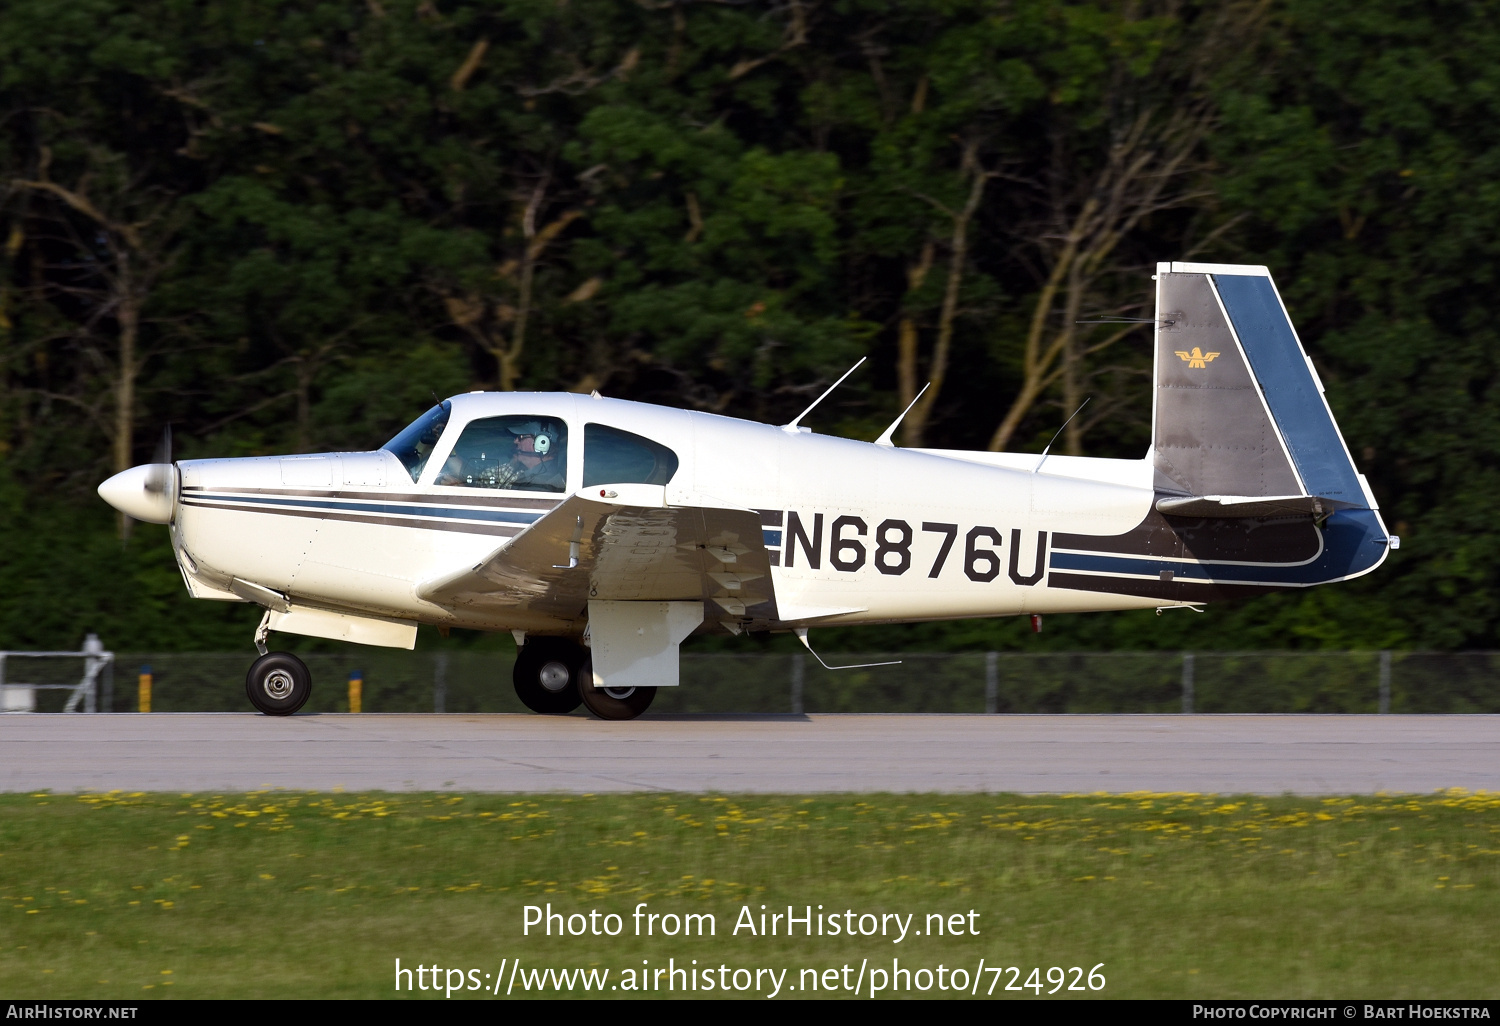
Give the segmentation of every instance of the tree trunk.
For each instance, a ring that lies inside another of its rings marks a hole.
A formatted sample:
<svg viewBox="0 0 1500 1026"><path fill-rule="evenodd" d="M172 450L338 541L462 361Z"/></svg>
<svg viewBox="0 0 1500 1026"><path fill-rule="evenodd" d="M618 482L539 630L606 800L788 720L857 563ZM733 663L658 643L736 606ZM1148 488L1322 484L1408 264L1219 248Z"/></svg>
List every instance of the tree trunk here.
<svg viewBox="0 0 1500 1026"><path fill-rule="evenodd" d="M133 464L133 432L135 408L139 314L135 301L127 289L121 300L118 316L120 349L115 394L113 442L113 466L116 473L130 468Z"/></svg>
<svg viewBox="0 0 1500 1026"><path fill-rule="evenodd" d="M1063 417L1068 418L1064 430L1064 451L1067 455L1082 456L1083 423L1073 413L1079 409L1083 401L1083 358L1076 323L1081 307L1083 290L1077 263L1075 262L1064 301L1064 323L1062 327L1063 346L1060 357L1062 363Z"/></svg>
<svg viewBox="0 0 1500 1026"><path fill-rule="evenodd" d="M503 347L499 355L499 386L502 391L514 391L521 373L521 359L524 347L531 304L535 262L528 247L523 255L516 317L509 344Z"/></svg>
<svg viewBox="0 0 1500 1026"><path fill-rule="evenodd" d="M128 274L122 274L123 289L118 314L120 352L115 387L115 401L112 449L113 472L118 473L133 467L133 429L134 425L136 380L138 369L136 352L138 343L139 311L130 289ZM131 533L132 520L121 511L117 516L117 531L122 542L128 541ZM127 265L122 257L122 267Z"/></svg>
<svg viewBox="0 0 1500 1026"><path fill-rule="evenodd" d="M1079 213L1034 307L1023 354L1023 372L1022 387L990 441L989 451L1003 451L1019 427L1022 420L1045 389L1057 377L1052 367L1066 339L1055 339L1043 349L1043 340L1056 296L1073 267L1083 226L1092 215L1097 203L1091 197Z"/></svg>
<svg viewBox="0 0 1500 1026"><path fill-rule="evenodd" d="M918 395L918 366L919 332L911 309L905 309L900 319L898 329L897 375L898 379L899 400L904 411ZM909 266L907 271L908 285L907 298L909 304L922 287L933 262L935 246L929 241L923 245L918 263ZM908 434L903 433L903 439L909 444L913 444Z"/></svg>
<svg viewBox="0 0 1500 1026"><path fill-rule="evenodd" d="M315 370L314 362L304 353L297 358L295 371L296 379L296 445L298 453L306 453L312 450L311 432L311 410L310 389Z"/></svg>
<svg viewBox="0 0 1500 1026"><path fill-rule="evenodd" d="M963 208L956 212L950 211L952 226L949 266L939 321L938 333L928 374L930 386L906 416L903 426L903 444L908 447L920 447L924 441L925 430L942 389L948 364L961 284L967 259L967 228L979 206L990 175L977 163L977 144L972 142L966 146L961 168L972 174L969 193ZM915 374L911 388L915 394Z"/></svg>

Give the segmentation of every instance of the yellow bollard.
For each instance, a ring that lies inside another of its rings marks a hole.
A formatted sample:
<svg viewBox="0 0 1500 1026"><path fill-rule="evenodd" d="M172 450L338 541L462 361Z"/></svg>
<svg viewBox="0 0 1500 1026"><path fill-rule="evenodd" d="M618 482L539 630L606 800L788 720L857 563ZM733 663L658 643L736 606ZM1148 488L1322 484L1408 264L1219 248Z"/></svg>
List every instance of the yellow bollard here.
<svg viewBox="0 0 1500 1026"><path fill-rule="evenodd" d="M348 680L349 695L349 711L356 714L362 712L362 671L352 671Z"/></svg>
<svg viewBox="0 0 1500 1026"><path fill-rule="evenodd" d="M150 665L143 665L138 678L138 711L142 713L151 713L151 693L153 676Z"/></svg>

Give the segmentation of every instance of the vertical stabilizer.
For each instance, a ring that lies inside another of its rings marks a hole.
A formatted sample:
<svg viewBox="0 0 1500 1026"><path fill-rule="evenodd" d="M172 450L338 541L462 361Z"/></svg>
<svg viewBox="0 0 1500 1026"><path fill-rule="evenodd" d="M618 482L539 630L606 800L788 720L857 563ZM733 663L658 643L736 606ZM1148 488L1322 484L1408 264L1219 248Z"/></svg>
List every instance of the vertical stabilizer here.
<svg viewBox="0 0 1500 1026"><path fill-rule="evenodd" d="M1313 371L1266 268L1260 266L1159 263L1155 362L1154 455L1158 490L1181 496L1314 496L1348 508L1366 506L1366 495Z"/></svg>

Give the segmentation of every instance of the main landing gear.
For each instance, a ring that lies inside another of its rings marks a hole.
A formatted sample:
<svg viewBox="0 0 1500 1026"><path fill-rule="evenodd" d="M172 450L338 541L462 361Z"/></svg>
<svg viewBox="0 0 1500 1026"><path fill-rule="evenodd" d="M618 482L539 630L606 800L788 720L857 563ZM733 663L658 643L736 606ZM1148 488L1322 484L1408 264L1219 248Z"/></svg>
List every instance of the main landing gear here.
<svg viewBox="0 0 1500 1026"><path fill-rule="evenodd" d="M518 653L513 670L513 683L518 698L532 711L544 714L563 715L576 709L581 702L579 682L589 654L582 646L561 638L535 637L527 640Z"/></svg>
<svg viewBox="0 0 1500 1026"><path fill-rule="evenodd" d="M555 637L534 637L527 640L517 656L513 676L517 696L530 709L538 713L560 715L572 712L581 704L599 719L626 720L636 718L649 707L657 691L656 687L595 688L592 683L592 668L588 650L575 642Z"/></svg>

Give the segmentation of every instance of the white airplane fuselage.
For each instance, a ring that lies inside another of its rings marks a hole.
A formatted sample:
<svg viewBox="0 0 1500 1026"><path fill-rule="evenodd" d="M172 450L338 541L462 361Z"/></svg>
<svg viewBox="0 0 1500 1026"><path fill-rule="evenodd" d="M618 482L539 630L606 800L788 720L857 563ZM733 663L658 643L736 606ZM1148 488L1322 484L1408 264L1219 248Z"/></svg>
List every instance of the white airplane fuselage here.
<svg viewBox="0 0 1500 1026"><path fill-rule="evenodd" d="M450 422L416 482L390 451L181 461L181 499L172 531L185 579L198 597L240 600L232 581L249 582L309 606L416 622L493 630L581 632L583 626L517 608L502 616L440 605L417 596L419 584L478 563L572 493L583 493L583 446L569 445L565 492L553 494L434 484L454 441L471 420L512 414L560 420L580 440L586 423L604 424L669 445L681 462L661 494L667 506L761 510L765 544L780 557L770 571L783 625L908 621L1171 605L1152 598L1048 589L1036 571L1047 556L1038 534L1118 535L1141 523L1152 505L1149 462L1051 457L1033 474L1038 456L911 451L699 413L563 393L479 393L453 397Z"/></svg>

